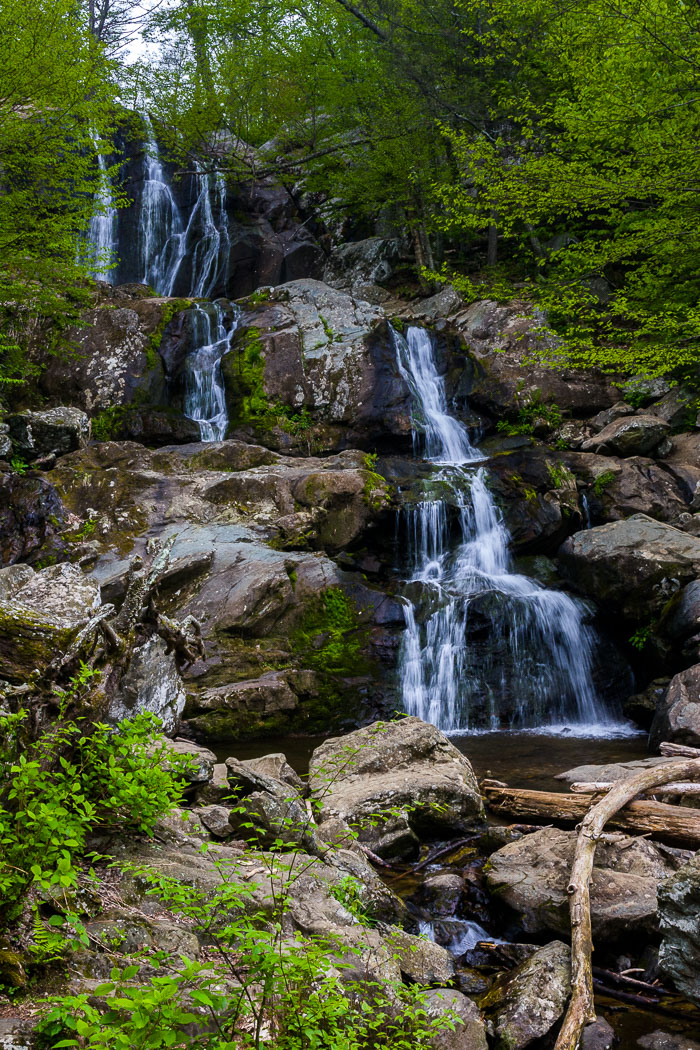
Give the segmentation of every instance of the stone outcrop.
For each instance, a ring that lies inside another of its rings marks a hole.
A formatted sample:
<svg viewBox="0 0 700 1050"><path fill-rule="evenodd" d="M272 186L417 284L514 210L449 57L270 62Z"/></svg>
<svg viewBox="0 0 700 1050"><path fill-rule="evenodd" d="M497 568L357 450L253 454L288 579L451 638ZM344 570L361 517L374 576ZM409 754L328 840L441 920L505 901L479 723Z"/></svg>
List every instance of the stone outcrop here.
<svg viewBox="0 0 700 1050"><path fill-rule="evenodd" d="M700 1006L700 854L696 854L689 862L659 885L659 915L662 940L659 955L659 966L662 973L669 978L680 993Z"/></svg>
<svg viewBox="0 0 700 1050"><path fill-rule="evenodd" d="M563 1014L571 988L570 948L561 942L553 941L537 951L508 974L498 978L481 1003L495 1032L495 1047L499 1050L522 1050L547 1034Z"/></svg>
<svg viewBox="0 0 700 1050"><path fill-rule="evenodd" d="M684 585L700 575L700 539L641 514L636 514L626 520L614 522L577 533L565 541L559 551L559 562L562 573L580 593L597 601L609 613L620 613L629 620L648 623Z"/></svg>
<svg viewBox="0 0 700 1050"><path fill-rule="evenodd" d="M230 351L223 363L229 408L231 435L258 440L272 448L323 451L346 447L374 448L399 441L404 448L410 444L410 402L407 388L399 373L382 309L314 280L299 280L272 289L268 294L243 303L243 313Z"/></svg>
<svg viewBox="0 0 700 1050"><path fill-rule="evenodd" d="M70 524L66 510L54 486L47 478L13 473L0 473L0 565L10 565L21 560L33 563L48 555L55 557L64 550L58 534Z"/></svg>
<svg viewBox="0 0 700 1050"><path fill-rule="evenodd" d="M406 856L413 852L420 838L469 830L483 818L483 806L474 774L468 761L437 729L415 717L409 717L395 723L376 723L341 738L329 739L313 752L309 773L311 793L319 808L319 821L338 817L356 830L360 840L381 856Z"/></svg>
<svg viewBox="0 0 700 1050"><path fill-rule="evenodd" d="M29 461L50 455L61 455L85 446L90 436L90 422L85 412L73 407L60 406L50 409L11 414L8 418L9 434L14 452L19 456Z"/></svg>
<svg viewBox="0 0 700 1050"><path fill-rule="evenodd" d="M174 654L166 651L166 644L159 636L155 635L134 649L129 667L120 682L118 695L111 701L107 714L109 721L118 722L144 712L151 713L160 718L165 734L173 733L184 710L186 698L184 687L176 666Z"/></svg>
<svg viewBox="0 0 700 1050"><path fill-rule="evenodd" d="M655 450L665 438L670 428L664 420L656 416L634 414L613 420L593 437L583 442L581 448L583 452L591 451L616 454L623 457L630 456L644 456Z"/></svg>
<svg viewBox="0 0 700 1050"><path fill-rule="evenodd" d="M657 749L661 742L668 741L700 748L700 663L682 671L673 677L663 698L659 704L650 731L649 744L651 749Z"/></svg>
<svg viewBox="0 0 700 1050"><path fill-rule="evenodd" d="M553 828L545 828L505 846L491 856L487 876L488 889L517 914L520 925L528 933L554 932L566 935L570 929L569 905L567 890L577 833ZM684 854L640 839L630 839L620 834L618 842L602 842L597 846L591 886L591 911L594 941L616 940L632 934L648 934L658 930L657 901L657 884L680 866Z"/></svg>

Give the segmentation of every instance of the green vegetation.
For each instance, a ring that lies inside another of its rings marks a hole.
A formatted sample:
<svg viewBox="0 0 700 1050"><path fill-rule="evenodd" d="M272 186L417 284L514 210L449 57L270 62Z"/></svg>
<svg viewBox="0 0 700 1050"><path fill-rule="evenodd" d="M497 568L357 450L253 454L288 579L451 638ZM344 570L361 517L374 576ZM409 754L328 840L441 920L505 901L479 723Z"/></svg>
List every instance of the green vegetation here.
<svg viewBox="0 0 700 1050"><path fill-rule="evenodd" d="M561 409L554 403L544 401L539 390L534 390L520 406L514 419L508 420L500 420L497 425L498 431L511 436L533 434L536 428L542 428L548 430L554 430L561 424L562 418Z"/></svg>
<svg viewBox="0 0 700 1050"><path fill-rule="evenodd" d="M596 496L600 498L607 487L614 482L616 475L614 471L605 471L596 477L593 483L593 491Z"/></svg>
<svg viewBox="0 0 700 1050"><path fill-rule="evenodd" d="M652 625L647 625L636 630L628 639L630 645L639 651L643 651L648 645L651 639L653 631Z"/></svg>
<svg viewBox="0 0 700 1050"><path fill-rule="evenodd" d="M304 661L308 666L321 672L336 674L355 674L363 663L362 653L368 631L361 625L355 603L338 587L331 587L321 593L319 603L314 607L308 607L300 624L290 635L290 643L294 651L303 655Z"/></svg>

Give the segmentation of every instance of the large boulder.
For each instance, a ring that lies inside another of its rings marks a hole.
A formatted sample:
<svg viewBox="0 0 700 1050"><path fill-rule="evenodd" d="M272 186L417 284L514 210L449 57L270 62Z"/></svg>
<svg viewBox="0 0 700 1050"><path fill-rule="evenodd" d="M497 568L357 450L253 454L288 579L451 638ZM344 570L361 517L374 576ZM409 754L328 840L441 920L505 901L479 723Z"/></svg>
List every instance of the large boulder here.
<svg viewBox="0 0 700 1050"><path fill-rule="evenodd" d="M55 487L47 478L13 473L0 473L0 565L10 565L19 561L35 562L45 555L54 556L62 549L58 535L66 523L66 510Z"/></svg>
<svg viewBox="0 0 700 1050"><path fill-rule="evenodd" d="M346 736L327 740L312 755L309 773L311 793L318 807L319 819L339 818L355 828L360 841L382 856L406 856L413 852L420 838L466 831L483 819L483 805L470 763L436 728L415 717L408 717L394 723L375 723Z"/></svg>
<svg viewBox="0 0 700 1050"><path fill-rule="evenodd" d="M497 420L517 413L522 405L532 400L553 404L575 416L587 416L613 405L618 399L617 392L607 377L593 370L562 369L532 364L539 351L553 351L556 347L556 339L547 331L542 317L522 306L500 305L493 301L485 300L473 303L464 310L451 317L451 322L483 369L470 392L470 403L477 409L486 411Z"/></svg>
<svg viewBox="0 0 700 1050"><path fill-rule="evenodd" d="M118 695L111 700L107 715L110 721L117 722L147 712L159 717L165 734L173 734L184 709L186 696L182 680L177 669L174 653L167 650L165 641L155 634L141 645L134 649L128 669L120 681Z"/></svg>
<svg viewBox="0 0 700 1050"><path fill-rule="evenodd" d="M314 280L296 280L242 304L244 309L231 349L223 361L232 436L252 437L273 448L323 451L350 447L371 448L399 440L407 448L411 441L410 402L407 386L400 375L382 310L375 306Z"/></svg>
<svg viewBox="0 0 700 1050"><path fill-rule="evenodd" d="M700 744L700 663L684 670L673 677L666 693L658 707L651 726L649 741L650 748L655 749L663 742L672 742L699 748Z"/></svg>
<svg viewBox="0 0 700 1050"><path fill-rule="evenodd" d="M637 514L624 521L618 521L576 533L565 541L558 552L561 572L579 592L598 601L610 614L621 613L629 620L647 623L654 614L660 612L672 596L700 573L700 539L641 514Z"/></svg>
<svg viewBox="0 0 700 1050"><path fill-rule="evenodd" d="M597 434L583 443L581 447L583 452L593 451L618 455L623 457L630 456L644 456L656 449L670 430L669 424L657 416L645 415L631 415L612 421Z"/></svg>
<svg viewBox="0 0 700 1050"><path fill-rule="evenodd" d="M380 237L372 237L358 241L342 243L333 248L326 264L324 272L324 280L328 285L361 298L377 303L390 297L380 286L390 278L401 255L401 243L396 239Z"/></svg>
<svg viewBox="0 0 700 1050"><path fill-rule="evenodd" d="M35 671L43 672L56 656L66 650L81 628L101 604L99 587L75 565L64 563L47 567L32 575L9 598L0 601L0 678L23 682Z"/></svg>
<svg viewBox="0 0 700 1050"><path fill-rule="evenodd" d="M673 875L659 885L659 916L662 939L659 955L659 966L662 973L670 979L678 990L700 1006L700 852Z"/></svg>
<svg viewBox="0 0 700 1050"><path fill-rule="evenodd" d="M568 934L570 927L568 887L577 833L553 828L545 828L505 846L491 856L486 877L489 890L513 910L524 930L529 933L551 932ZM597 847L591 885L591 915L595 942L621 938L632 933L648 934L658 929L657 906L657 883L677 869L683 859L683 855L642 839L630 839L621 835L617 841L601 843Z"/></svg>
<svg viewBox="0 0 700 1050"><path fill-rule="evenodd" d="M563 1014L571 989L570 948L562 942L553 941L538 950L509 973L497 979L482 1001L482 1007L493 1027L496 1050L522 1050L547 1034Z"/></svg>
<svg viewBox="0 0 700 1050"><path fill-rule="evenodd" d="M29 461L51 454L61 455L85 446L90 435L90 422L85 412L73 407L60 406L51 409L21 412L8 416L9 433L15 454Z"/></svg>
<svg viewBox="0 0 700 1050"><path fill-rule="evenodd" d="M596 525L629 517L640 512L662 521L671 522L687 511L692 494L681 480L661 463L640 456L624 459L581 452L569 452L562 455L563 462L575 476L584 493L592 523Z"/></svg>
<svg viewBox="0 0 700 1050"><path fill-rule="evenodd" d="M429 1037L428 1045L435 1050L487 1050L488 1045L486 1037L484 1022L475 1003L465 995L455 989L447 988L435 988L422 993L420 1001L429 1018L437 1018L448 1013L454 1024L454 1030L447 1029L439 1031Z"/></svg>

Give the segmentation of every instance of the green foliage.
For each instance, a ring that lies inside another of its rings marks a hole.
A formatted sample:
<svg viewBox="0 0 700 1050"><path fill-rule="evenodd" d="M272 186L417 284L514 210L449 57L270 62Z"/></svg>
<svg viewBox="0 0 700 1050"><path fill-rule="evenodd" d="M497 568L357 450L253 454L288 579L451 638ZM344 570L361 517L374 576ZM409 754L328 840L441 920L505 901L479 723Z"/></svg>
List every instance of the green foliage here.
<svg viewBox="0 0 700 1050"><path fill-rule="evenodd" d="M651 640L653 629L651 625L646 626L638 629L628 638L630 645L639 651L643 651L647 646Z"/></svg>
<svg viewBox="0 0 700 1050"><path fill-rule="evenodd" d="M111 405L97 413L91 421L91 430L93 439L97 441L109 441L117 438L129 415L129 406L116 404Z"/></svg>
<svg viewBox="0 0 700 1050"><path fill-rule="evenodd" d="M605 471L598 475L593 482L593 491L596 496L600 498L607 487L614 482L616 475L614 471Z"/></svg>
<svg viewBox="0 0 700 1050"><path fill-rule="evenodd" d="M574 480L571 472L564 464L560 463L554 464L548 461L547 466L548 473L554 487L559 488L570 483Z"/></svg>
<svg viewBox="0 0 700 1050"><path fill-rule="evenodd" d="M15 916L27 889L33 885L46 891L65 893L77 886L77 867L89 832L97 828L132 828L150 834L157 819L179 799L178 766L166 748L157 744L157 719L147 713L121 723L117 730L105 724L60 716L33 740L27 738L27 711L0 717L0 892L5 904L4 920ZM92 672L84 666L60 698L61 710L86 700L94 685Z"/></svg>
<svg viewBox="0 0 700 1050"><path fill-rule="evenodd" d="M366 903L365 896L362 891L362 886L354 876L348 875L341 879L337 885L332 888L331 895L362 925L369 928L374 928L377 924L376 919L373 917L371 907Z"/></svg>
<svg viewBox="0 0 700 1050"><path fill-rule="evenodd" d="M518 409L514 419L497 421L497 430L510 436L532 434L537 426L553 430L561 424L562 416L560 408L554 403L545 401L540 391L536 390L531 393L526 400L522 402Z"/></svg>
<svg viewBox="0 0 700 1050"><path fill-rule="evenodd" d="M10 462L10 466L15 473L21 476L25 475L30 466L22 456L13 456Z"/></svg>

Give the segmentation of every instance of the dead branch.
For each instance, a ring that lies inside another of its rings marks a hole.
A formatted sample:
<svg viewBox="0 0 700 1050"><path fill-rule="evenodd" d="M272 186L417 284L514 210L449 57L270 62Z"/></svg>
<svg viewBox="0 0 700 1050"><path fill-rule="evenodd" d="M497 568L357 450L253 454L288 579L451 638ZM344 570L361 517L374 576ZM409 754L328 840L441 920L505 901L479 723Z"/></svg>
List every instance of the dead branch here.
<svg viewBox="0 0 700 1050"><path fill-rule="evenodd" d="M570 901L572 982L572 993L567 1012L555 1046L555 1050L577 1050L584 1027L595 1020L592 962L592 940L590 898L590 883L596 846L606 824L616 813L642 792L672 781L700 776L700 758L675 760L645 770L617 782L603 798L589 809L580 826L567 890Z"/></svg>
<svg viewBox="0 0 700 1050"><path fill-rule="evenodd" d="M659 749L661 754L668 757L688 757L686 758L700 757L700 749L695 748L684 745L668 742L662 742Z"/></svg>
<svg viewBox="0 0 700 1050"><path fill-rule="evenodd" d="M605 781L601 782L575 782L570 785L570 789L573 793L580 794L598 794L606 792L611 789L615 781ZM662 794L667 795L689 795L700 794L700 783L688 782L683 783L671 783L664 785Z"/></svg>

